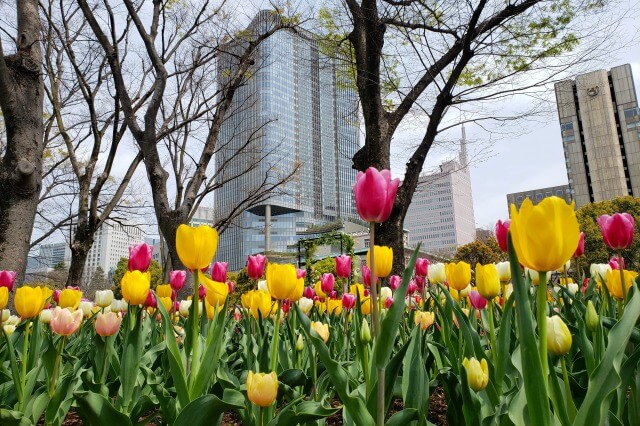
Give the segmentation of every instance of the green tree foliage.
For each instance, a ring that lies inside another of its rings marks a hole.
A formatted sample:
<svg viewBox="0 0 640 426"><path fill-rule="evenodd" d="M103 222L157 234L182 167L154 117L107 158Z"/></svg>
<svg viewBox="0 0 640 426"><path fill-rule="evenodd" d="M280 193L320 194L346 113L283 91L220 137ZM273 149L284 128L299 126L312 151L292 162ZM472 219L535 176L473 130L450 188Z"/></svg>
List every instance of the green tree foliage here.
<svg viewBox="0 0 640 426"><path fill-rule="evenodd" d="M234 292L230 295L229 306L234 306L241 303L240 298L242 294L254 289L257 288L254 282L249 278L246 267L245 267L237 272L228 272L227 279L234 282Z"/></svg>
<svg viewBox="0 0 640 426"><path fill-rule="evenodd" d="M331 257L327 257L312 264L312 274L310 282L315 283L320 280L321 275L327 273L331 273L336 274L336 267L335 258Z"/></svg>
<svg viewBox="0 0 640 426"><path fill-rule="evenodd" d="M115 298L121 298L122 296L120 282L125 273L128 269L128 258L122 257L118 262L116 269L113 275L113 284L112 289ZM163 276L161 265L156 260L152 260L148 271L151 275L151 288L155 289L158 284L162 284Z"/></svg>
<svg viewBox="0 0 640 426"><path fill-rule="evenodd" d="M504 257L497 243L493 244L489 242L484 242L481 240L476 240L472 242L458 247L453 259L455 262L464 261L475 267L476 263L485 264L503 261Z"/></svg>
<svg viewBox="0 0 640 426"><path fill-rule="evenodd" d="M613 250L609 249L605 244L602 237L600 229L597 223L597 218L604 214L622 213L626 212L632 215L636 221L636 232L634 237L634 241L630 248L623 250L622 254L625 260L627 269L637 270L640 266L640 236L638 233L638 228L637 221L640 217L640 199L629 196L617 198L613 200L597 202L586 205L577 210L577 216L580 226L581 231L585 233L585 251L584 260L580 260L585 267L593 263L607 263L610 258L616 254Z"/></svg>

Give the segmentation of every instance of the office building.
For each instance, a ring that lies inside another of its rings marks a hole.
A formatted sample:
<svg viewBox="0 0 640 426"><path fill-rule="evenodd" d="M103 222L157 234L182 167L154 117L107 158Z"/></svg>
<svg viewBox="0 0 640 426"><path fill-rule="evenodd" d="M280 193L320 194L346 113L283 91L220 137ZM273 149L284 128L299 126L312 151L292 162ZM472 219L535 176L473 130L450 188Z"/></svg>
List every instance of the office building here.
<svg viewBox="0 0 640 426"><path fill-rule="evenodd" d="M117 222L110 220L106 220L96 233L94 243L88 254L85 270L85 276L88 281L97 268L101 267L105 274L116 268L119 260L123 257L128 258L129 254L129 247L145 242L146 234L141 225L131 222Z"/></svg>
<svg viewBox="0 0 640 426"><path fill-rule="evenodd" d="M61 242L57 243L43 244L39 246L39 254L36 259L40 267L53 268L60 265L63 265L68 268L71 262L71 251L69 245L65 242Z"/></svg>
<svg viewBox="0 0 640 426"><path fill-rule="evenodd" d="M560 185L562 186L557 186L507 194L507 204L510 212L510 207L513 203L519 209L526 198L528 198L536 205L545 198L555 196L565 199L566 203L571 203L572 199L571 190L569 185Z"/></svg>
<svg viewBox="0 0 640 426"><path fill-rule="evenodd" d="M555 85L555 91L569 183L577 208L591 202L606 200L625 195L640 196L640 113L638 108L637 97L630 64L612 68L609 72L600 70L577 76L575 80L562 81Z"/></svg>
<svg viewBox="0 0 640 426"><path fill-rule="evenodd" d="M245 266L247 254L295 252L298 239L309 237L309 230L322 228L326 224L358 219L352 192L356 174L352 167L352 158L359 146L357 94L343 81L344 75L336 60L325 57L313 35L300 31L281 30L261 43L256 53L251 77L236 92L220 133L220 149L216 156L216 166L220 179L228 180L214 195L216 218L225 218L240 204L242 212L221 235L216 260L228 261L231 271ZM260 188L291 175L289 180L259 202L243 204L244 200ZM235 67L236 56L230 54L222 56L219 73L222 83ZM275 18L271 12L263 11L250 24L248 32L271 25ZM227 48L238 54L243 45L235 44Z"/></svg>
<svg viewBox="0 0 640 426"><path fill-rule="evenodd" d="M418 184L406 216L404 225L409 231L409 245L414 248L418 243L422 243L421 250L438 255L448 257L454 254L457 247L474 241L476 237L476 231L474 215L471 182L468 165L465 130L463 126L462 133L461 150L458 158L444 162L436 173L424 174L419 178Z"/></svg>

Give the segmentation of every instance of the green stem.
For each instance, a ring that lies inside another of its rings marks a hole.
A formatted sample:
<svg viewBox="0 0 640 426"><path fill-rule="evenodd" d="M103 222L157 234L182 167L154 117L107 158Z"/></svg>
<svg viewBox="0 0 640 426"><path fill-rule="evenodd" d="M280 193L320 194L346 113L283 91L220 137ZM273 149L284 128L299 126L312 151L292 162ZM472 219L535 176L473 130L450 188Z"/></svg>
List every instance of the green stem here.
<svg viewBox="0 0 640 426"><path fill-rule="evenodd" d="M383 367L381 368L377 368L377 426L384 426L385 414L385 368Z"/></svg>
<svg viewBox="0 0 640 426"><path fill-rule="evenodd" d="M343 347L343 351L345 354L345 360L349 361L349 348L348 327L348 318L349 314L348 310L344 309L343 311L344 317L344 328L343 332L344 334Z"/></svg>
<svg viewBox="0 0 640 426"><path fill-rule="evenodd" d="M107 372L107 366L108 352L109 337L103 337L105 346L104 349L104 353L100 375L100 384L104 384L106 380Z"/></svg>
<svg viewBox="0 0 640 426"><path fill-rule="evenodd" d="M191 366L189 373L190 374L189 378L191 382L195 379L199 366L199 349L200 319L199 281L199 271L195 271L194 276L194 290L192 316L192 331L191 329L192 339ZM203 305L203 311L206 311L205 307Z"/></svg>
<svg viewBox="0 0 640 426"><path fill-rule="evenodd" d="M24 392L26 380L29 343L30 326L32 321L28 319L25 325L25 332L23 342L22 362L21 375L21 382L20 384L22 393ZM20 402L20 411L23 411L25 399L24 393L23 398Z"/></svg>
<svg viewBox="0 0 640 426"><path fill-rule="evenodd" d="M497 350L495 340L494 311L494 299L489 300L488 313L490 330L490 334L491 350L493 358L494 368L497 364Z"/></svg>
<svg viewBox="0 0 640 426"><path fill-rule="evenodd" d="M565 389L568 411L569 418L572 423L575 418L576 414L576 408L572 396L568 376L565 358L564 354L561 358L561 364Z"/></svg>
<svg viewBox="0 0 640 426"><path fill-rule="evenodd" d="M277 361L277 352L279 335L280 321L281 310L280 307L280 301L276 301L276 307L277 311L276 314L276 318L274 328L274 333L271 350L270 367L270 371L276 371Z"/></svg>
<svg viewBox="0 0 640 426"><path fill-rule="evenodd" d="M368 370L369 372L368 351L368 344L364 342L363 351L363 374L365 379L365 383L366 395L369 395L370 387L369 379L369 375Z"/></svg>
<svg viewBox="0 0 640 426"><path fill-rule="evenodd" d="M624 303L626 303L627 295L626 282L625 284L624 273L623 260L621 251L618 251L618 260L619 266L620 280L622 291L623 299L623 310L624 308ZM621 313L622 315L622 310Z"/></svg>
<svg viewBox="0 0 640 426"><path fill-rule="evenodd" d="M313 381L313 390L312 394L313 398L314 401L318 401L317 388L317 358L315 350L312 345L311 347L312 357L312 364L311 362ZM366 378L366 373L365 376Z"/></svg>
<svg viewBox="0 0 640 426"><path fill-rule="evenodd" d="M375 261L374 257L375 249L375 223L370 223L370 259L371 297L372 308L373 338L375 342L380 333L380 325L378 307L377 281L375 271ZM384 414L385 376L384 368L377 368L377 426L384 426Z"/></svg>
<svg viewBox="0 0 640 426"><path fill-rule="evenodd" d="M58 374L60 364L63 350L64 350L64 345L66 340L66 336L61 336L59 344L57 350L56 359L55 357L54 365L49 387L48 392L50 399L53 395L55 390L55 386Z"/></svg>
<svg viewBox="0 0 640 426"><path fill-rule="evenodd" d="M547 273L545 270L544 272L539 272L539 283L536 290L536 298L537 320L539 339L539 355L541 360L543 376L545 381L545 386L548 381L548 366L547 343L547 329L546 325L547 309L547 283L546 279Z"/></svg>
<svg viewBox="0 0 640 426"><path fill-rule="evenodd" d="M263 426L263 408L261 407L259 407L258 412L258 426Z"/></svg>

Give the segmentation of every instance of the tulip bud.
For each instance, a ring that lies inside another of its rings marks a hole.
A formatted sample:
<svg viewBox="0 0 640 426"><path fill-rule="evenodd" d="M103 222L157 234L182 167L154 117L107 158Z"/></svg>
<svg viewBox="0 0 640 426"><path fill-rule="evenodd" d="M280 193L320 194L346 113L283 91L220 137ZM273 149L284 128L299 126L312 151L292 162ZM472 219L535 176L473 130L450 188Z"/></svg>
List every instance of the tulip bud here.
<svg viewBox="0 0 640 426"><path fill-rule="evenodd" d="M429 260L426 258L418 258L416 261L415 268L415 272L416 276L426 277L428 274Z"/></svg>
<svg viewBox="0 0 640 426"><path fill-rule="evenodd" d="M363 265L362 268L362 276L365 286L370 287L371 285L371 271L367 265ZM376 276L376 285L378 281L379 276Z"/></svg>
<svg viewBox="0 0 640 426"><path fill-rule="evenodd" d="M303 335L298 335L298 337L296 343L296 349L299 353L300 352L304 349L304 342L302 336Z"/></svg>
<svg viewBox="0 0 640 426"><path fill-rule="evenodd" d="M325 293L329 293L333 291L334 289L335 283L335 279L332 273L325 273L320 277L321 287L323 292Z"/></svg>
<svg viewBox="0 0 640 426"><path fill-rule="evenodd" d="M145 307L157 308L157 301L155 296L152 292L148 292L145 303Z"/></svg>
<svg viewBox="0 0 640 426"><path fill-rule="evenodd" d="M423 287L424 288L426 280L424 277L417 275L414 278L414 282L415 282L418 288L418 290L422 291Z"/></svg>
<svg viewBox="0 0 640 426"><path fill-rule="evenodd" d="M227 278L228 262L215 262L211 270L211 277L214 281L221 282L227 282Z"/></svg>
<svg viewBox="0 0 640 426"><path fill-rule="evenodd" d="M589 300L587 304L586 316L585 320L587 327L592 333L597 331L598 325L599 327L600 321L599 316L591 300Z"/></svg>
<svg viewBox="0 0 640 426"><path fill-rule="evenodd" d="M510 220L504 221L499 220L496 224L495 231L496 239L501 250L506 253L507 251L507 240L510 224Z"/></svg>
<svg viewBox="0 0 640 426"><path fill-rule="evenodd" d="M340 255L335 258L336 266L336 275L341 278L349 278L351 274L351 257L347 255Z"/></svg>
<svg viewBox="0 0 640 426"><path fill-rule="evenodd" d="M255 280L260 279L263 275L267 260L266 256L259 254L253 256L248 256L247 265L247 271L249 278Z"/></svg>
<svg viewBox="0 0 640 426"><path fill-rule="evenodd" d="M624 258L623 257L619 258L616 256L610 258L609 265L610 266L612 270L619 270L620 268L620 263L622 263L622 267L623 269L626 267Z"/></svg>
<svg viewBox="0 0 640 426"><path fill-rule="evenodd" d="M142 272L146 272L150 265L152 257L153 251L153 247L145 243L142 243L129 248L128 270L131 271L137 270Z"/></svg>
<svg viewBox="0 0 640 426"><path fill-rule="evenodd" d="M468 384L474 391L479 391L485 389L488 383L489 378L488 371L488 365L486 359L483 358L480 362L474 357L470 359L465 357L462 363L466 371Z"/></svg>
<svg viewBox="0 0 640 426"><path fill-rule="evenodd" d="M267 407L273 404L277 397L278 381L276 373L272 372L268 374L262 373L253 373L253 371L249 371L246 382L247 394L249 400L254 404L261 407Z"/></svg>
<svg viewBox="0 0 640 426"><path fill-rule="evenodd" d="M52 309L44 309L44 310L40 312L39 319L41 323L49 324L51 322L52 314Z"/></svg>
<svg viewBox="0 0 640 426"><path fill-rule="evenodd" d="M113 301L114 295L112 290L106 289L108 290L100 290L96 291L95 296L95 304L100 307L104 308L111 305L112 301Z"/></svg>
<svg viewBox="0 0 640 426"><path fill-rule="evenodd" d="M479 310L483 309L485 308L487 304L487 300L480 295L476 290L473 290L469 292L469 299L471 304L474 309Z"/></svg>
<svg viewBox="0 0 640 426"><path fill-rule="evenodd" d="M417 283L416 285L415 280L411 280L407 288L407 295L410 295L416 292L418 288Z"/></svg>
<svg viewBox="0 0 640 426"><path fill-rule="evenodd" d="M62 290L58 289L56 289L53 293L52 297L53 299L56 303L59 303L59 298Z"/></svg>
<svg viewBox="0 0 640 426"><path fill-rule="evenodd" d="M360 334L361 340L366 343L370 342L371 340L371 334L370 329L368 323L364 317L363 319L360 332Z"/></svg>
<svg viewBox="0 0 640 426"><path fill-rule="evenodd" d="M187 275L186 271L180 270L170 271L169 275L171 288L176 291L182 289L185 284Z"/></svg>
<svg viewBox="0 0 640 426"><path fill-rule="evenodd" d="M305 287L303 290L303 297L309 299L313 299L316 295L316 294L313 288L311 287Z"/></svg>
<svg viewBox="0 0 640 426"><path fill-rule="evenodd" d="M547 343L548 351L556 356L560 356L568 353L571 348L572 338L570 331L560 316L555 315L552 317L547 317Z"/></svg>
<svg viewBox="0 0 640 426"><path fill-rule="evenodd" d="M355 295L348 293L344 293L342 296L342 304L345 309L351 309L355 306L357 299Z"/></svg>
<svg viewBox="0 0 640 426"><path fill-rule="evenodd" d="M0 270L0 287L6 287L10 293L12 291L15 283L16 273L15 271Z"/></svg>
<svg viewBox="0 0 640 426"><path fill-rule="evenodd" d="M401 282L401 277L397 275L393 275L389 277L389 287L394 291L400 286Z"/></svg>
<svg viewBox="0 0 640 426"><path fill-rule="evenodd" d="M204 299L206 295L206 289L204 285L200 284L198 290L198 295L200 300Z"/></svg>
<svg viewBox="0 0 640 426"><path fill-rule="evenodd" d="M576 283L569 283L567 286L567 288L568 292L572 295L574 295L578 292L579 288L579 285Z"/></svg>

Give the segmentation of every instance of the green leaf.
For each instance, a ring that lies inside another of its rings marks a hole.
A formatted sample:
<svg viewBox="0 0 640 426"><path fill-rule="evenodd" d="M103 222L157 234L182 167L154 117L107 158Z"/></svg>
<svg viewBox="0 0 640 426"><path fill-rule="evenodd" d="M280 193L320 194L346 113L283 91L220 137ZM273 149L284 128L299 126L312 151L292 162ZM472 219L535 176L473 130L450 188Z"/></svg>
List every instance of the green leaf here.
<svg viewBox="0 0 640 426"><path fill-rule="evenodd" d="M120 377L122 389L123 408L128 413L129 407L132 402L133 395L138 375L140 362L143 350L142 321L141 308L129 306L129 312L126 316L128 319L125 325L125 337L122 351L121 372ZM136 322L131 329L130 321Z"/></svg>
<svg viewBox="0 0 640 426"><path fill-rule="evenodd" d="M99 426L112 426L116 425L121 426L131 426L132 423L129 417L115 409L108 399L101 395L88 391L83 392L75 392L75 398L79 412L84 419L89 424Z"/></svg>
<svg viewBox="0 0 640 426"><path fill-rule="evenodd" d="M0 409L0 423L4 426L31 426L34 424L26 418L21 412L4 409Z"/></svg>
<svg viewBox="0 0 640 426"><path fill-rule="evenodd" d="M618 323L610 331L608 337L608 346L600 363L595 369L589 380L588 390L577 414L574 424L578 425L587 424L604 424L612 398L621 381L620 372L623 356L629 339L640 314L640 293L635 282L632 288L632 294Z"/></svg>
<svg viewBox="0 0 640 426"><path fill-rule="evenodd" d="M235 390L225 388L222 399L218 398L216 395L208 394L200 397L194 400L184 407L174 423L175 426L183 425L196 426L216 424L224 412L233 409L243 409L245 400L243 394Z"/></svg>
<svg viewBox="0 0 640 426"><path fill-rule="evenodd" d="M394 415L389 418L385 424L387 426L403 426L412 421L419 419L419 411L415 409L410 408L406 408L394 414Z"/></svg>
<svg viewBox="0 0 640 426"><path fill-rule="evenodd" d="M298 401L293 401L293 402L282 408L278 413L266 426L291 425L297 425L326 418L334 414L339 411L339 408L324 407L320 402L310 401L305 401L298 403Z"/></svg>
<svg viewBox="0 0 640 426"><path fill-rule="evenodd" d="M428 412L429 408L429 379L422 356L422 352L421 343L423 334L420 327L416 326L413 331L408 349L403 361L402 394L405 408L413 408L422 413Z"/></svg>
<svg viewBox="0 0 640 426"><path fill-rule="evenodd" d="M497 357L497 362L495 368L495 374L494 378L496 385L496 390L500 396L502 393L502 387L505 375L506 366L511 354L510 347L510 342L512 330L511 326L514 302L513 294L505 303L504 306L497 341L497 348L498 352Z"/></svg>
<svg viewBox="0 0 640 426"><path fill-rule="evenodd" d="M529 289L524 279L512 242L511 233L508 237L508 247L513 289L516 306L516 318L518 326L521 355L523 364L527 367L522 370L524 386L528 409L529 419L532 424L543 426L549 425L551 421L551 414L546 385L546 379L543 374L542 365L538 350L533 323L533 317L529 300Z"/></svg>
<svg viewBox="0 0 640 426"><path fill-rule="evenodd" d="M0 327L8 347L10 363L12 376L13 380L16 385L15 387L19 402L22 400L23 390L18 384L22 383L20 380L21 376L20 371L17 364L17 361L12 339L6 332L3 327Z"/></svg>

